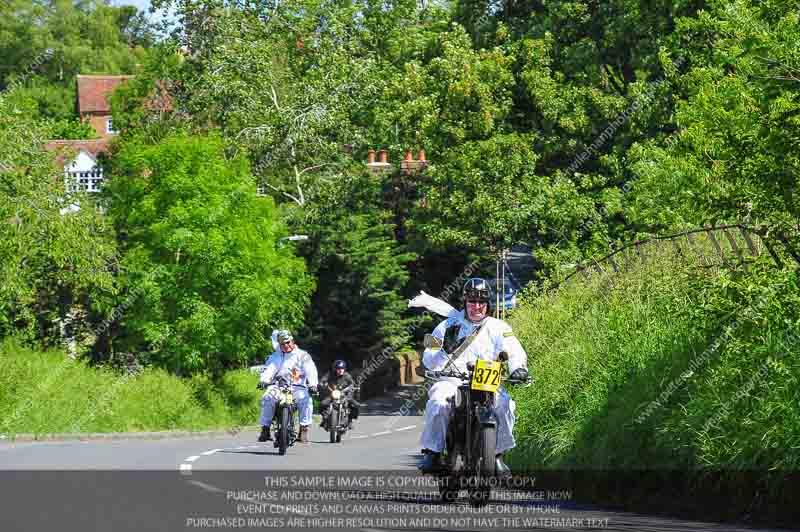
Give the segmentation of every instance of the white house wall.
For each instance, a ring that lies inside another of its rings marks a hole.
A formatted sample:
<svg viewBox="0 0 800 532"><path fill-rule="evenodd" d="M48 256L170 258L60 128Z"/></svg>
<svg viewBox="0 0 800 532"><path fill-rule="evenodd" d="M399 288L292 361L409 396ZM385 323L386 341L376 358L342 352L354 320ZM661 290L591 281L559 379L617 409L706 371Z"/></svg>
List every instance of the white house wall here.
<svg viewBox="0 0 800 532"><path fill-rule="evenodd" d="M103 180L103 170L97 163L96 159L83 149L80 149L75 159L70 164L65 166L65 179L68 190L74 190L77 183L77 189L82 191L95 192L99 191Z"/></svg>

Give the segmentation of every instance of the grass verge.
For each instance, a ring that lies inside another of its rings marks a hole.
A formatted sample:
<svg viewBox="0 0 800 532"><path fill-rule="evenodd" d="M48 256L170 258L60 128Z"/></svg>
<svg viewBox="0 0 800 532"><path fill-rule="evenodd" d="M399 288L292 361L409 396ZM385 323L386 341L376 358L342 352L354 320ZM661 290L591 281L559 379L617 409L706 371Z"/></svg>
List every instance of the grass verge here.
<svg viewBox="0 0 800 532"><path fill-rule="evenodd" d="M556 290L533 293L509 320L529 354L534 386L511 391L517 403L517 446L509 459L516 469L559 472L558 477L569 481L576 494L592 500L638 510L685 510L696 517L734 520L748 514L777 524L789 519L788 481L796 488L800 466L800 292L797 271L779 270L763 259L745 269L704 268L700 262L664 249L624 273L607 273L569 283Z"/></svg>
<svg viewBox="0 0 800 532"><path fill-rule="evenodd" d="M255 387L259 377L246 370L229 371L216 383L205 376L181 379L156 369L147 369L134 376L123 375L110 369L90 367L82 362L68 358L60 351L40 352L23 347L13 339L6 339L0 345L0 433L12 434L27 433L37 434L62 433L224 429L257 424L260 394Z"/></svg>

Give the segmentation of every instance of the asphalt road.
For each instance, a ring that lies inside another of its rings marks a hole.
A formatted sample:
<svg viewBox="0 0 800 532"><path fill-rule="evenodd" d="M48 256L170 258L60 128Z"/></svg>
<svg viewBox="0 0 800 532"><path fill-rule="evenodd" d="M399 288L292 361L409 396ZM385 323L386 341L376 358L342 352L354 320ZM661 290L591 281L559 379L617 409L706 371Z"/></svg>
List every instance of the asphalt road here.
<svg viewBox="0 0 800 532"><path fill-rule="evenodd" d="M331 444L320 427L312 427L311 444L291 447L285 456L279 456L271 442L256 443L257 432L243 432L231 438L21 443L0 443L0 531L116 531L226 529L265 530L530 530L540 529L563 530L731 531L755 529L742 526L705 523L600 510L573 503L568 492L538 486L525 490L495 489L489 505L480 511L470 507L464 495L456 503L442 504L432 479L418 475L420 415L396 416L401 399L372 401L353 432L346 434L341 444Z"/></svg>

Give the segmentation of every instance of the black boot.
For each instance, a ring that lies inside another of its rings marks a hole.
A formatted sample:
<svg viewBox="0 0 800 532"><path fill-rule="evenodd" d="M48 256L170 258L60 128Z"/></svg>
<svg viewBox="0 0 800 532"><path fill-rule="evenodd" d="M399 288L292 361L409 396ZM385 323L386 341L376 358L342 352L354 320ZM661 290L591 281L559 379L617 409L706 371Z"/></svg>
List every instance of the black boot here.
<svg viewBox="0 0 800 532"><path fill-rule="evenodd" d="M422 462L419 468L422 473L435 473L441 469L440 453L436 453L431 451L424 452L425 454Z"/></svg>
<svg viewBox="0 0 800 532"><path fill-rule="evenodd" d="M258 439L259 442L271 441L272 439L269 428L269 426L262 426L262 429Z"/></svg>
<svg viewBox="0 0 800 532"><path fill-rule="evenodd" d="M507 464L505 464L502 458L502 453L496 455L496 476L501 478L505 478L509 477L513 474Z"/></svg>

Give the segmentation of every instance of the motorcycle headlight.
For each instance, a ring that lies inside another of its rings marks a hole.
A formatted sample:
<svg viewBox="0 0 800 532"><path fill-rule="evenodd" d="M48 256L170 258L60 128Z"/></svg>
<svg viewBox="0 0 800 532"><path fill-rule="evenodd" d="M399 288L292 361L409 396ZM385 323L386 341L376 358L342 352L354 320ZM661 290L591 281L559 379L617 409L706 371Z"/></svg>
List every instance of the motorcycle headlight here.
<svg viewBox="0 0 800 532"><path fill-rule="evenodd" d="M332 397L335 401L336 400L340 399L341 395L341 391L337 390L334 390L332 393Z"/></svg>

